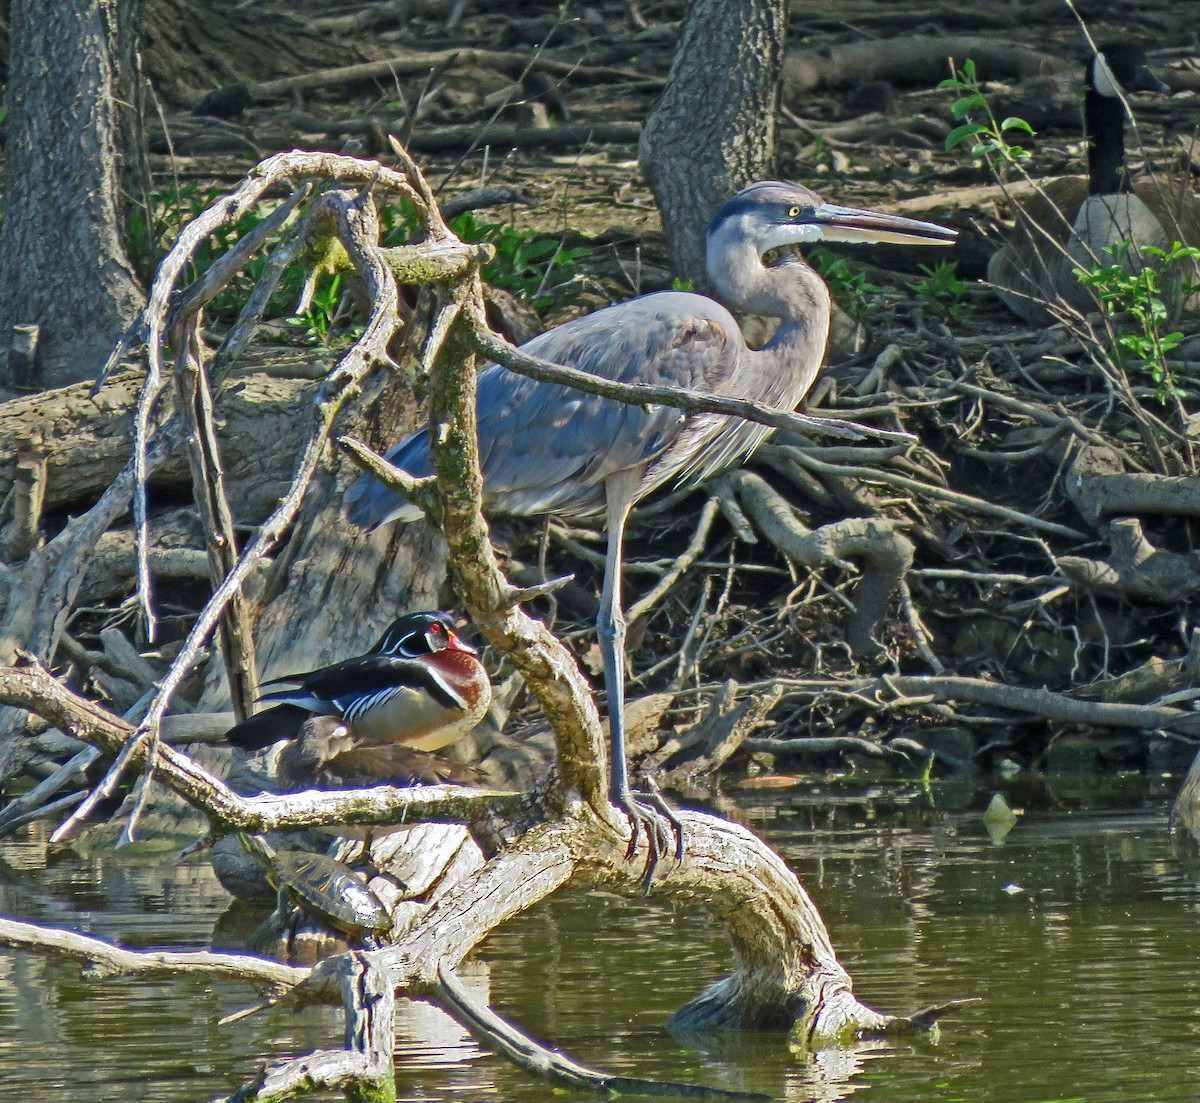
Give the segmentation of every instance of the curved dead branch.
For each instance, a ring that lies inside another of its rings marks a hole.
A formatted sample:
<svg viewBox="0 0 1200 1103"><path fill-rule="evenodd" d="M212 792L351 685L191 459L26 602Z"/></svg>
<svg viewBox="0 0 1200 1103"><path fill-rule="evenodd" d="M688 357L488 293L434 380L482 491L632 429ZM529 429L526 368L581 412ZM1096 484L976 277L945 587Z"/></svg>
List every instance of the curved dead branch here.
<svg viewBox="0 0 1200 1103"><path fill-rule="evenodd" d="M850 559L863 562L863 571L853 593L853 606L846 620L846 638L854 655L871 655L879 649L874 635L914 558L914 545L899 530L899 522L870 518L850 518L811 530L804 525L788 502L762 478L748 471L735 471L723 477L718 485L728 488L752 524L792 562L814 569L830 566L853 571Z"/></svg>
<svg viewBox="0 0 1200 1103"><path fill-rule="evenodd" d="M174 363L188 428L202 438L193 459L197 495L208 497L209 542L220 545L220 579L136 729L64 687L36 664L0 670L0 700L34 709L59 727L119 755L104 781L57 834L68 831L129 767L156 768L159 779L209 815L216 833L324 823L367 824L450 818L469 822L495 853L485 865L465 871L381 951L332 958L289 980L286 1002L342 999L348 1022L346 1050L267 1069L238 1098L266 1099L314 1085L371 1085L387 1094L390 1071L390 992L429 999L439 995L468 1022L496 1025L482 1010L459 999L452 971L495 928L566 885L640 897L646 890L643 868L649 849L644 832L630 861L631 825L608 803L605 741L590 688L570 651L517 604L522 595L501 573L481 510L481 479L475 427L475 351L482 349L521 370L563 381L565 369L540 364L499 342L486 327L477 248L461 245L444 224L429 188L402 149L402 173L346 158L296 153L272 158L190 226L159 272L146 314L126 345L144 343L151 363L139 404L132 482L139 525L144 521L145 458L167 438L149 431L165 381L166 341L175 340ZM391 364L388 348L400 326L398 280L438 281L448 286L416 365L430 374L436 503L427 484L408 488L433 507L446 540L453 581L469 613L493 645L511 659L538 697L556 733L557 772L525 796L444 786L241 797L157 736L172 696L253 569L277 542L297 511L331 439L333 422L375 364ZM366 282L371 304L366 330L321 386L290 490L240 555L234 555L203 354L196 336L196 310L216 290L213 282L173 300L192 249L277 184L306 189L309 178L324 174L359 191L333 190L294 203L304 226L323 224ZM751 832L705 813L680 812L685 854L655 877L649 893L667 902L701 904L728 926L734 945L733 973L682 1008L674 1023L681 1029L786 1026L807 1044L820 1044L901 1021L859 1004L814 905L784 861ZM381 249L372 189L404 195L423 215L426 241L398 251ZM812 429L814 420L676 391L626 387L619 398L666 403ZM812 562L842 562L842 553L866 558L872 534L853 526L810 534ZM761 721L774 696L731 714L730 729L711 749L718 756ZM860 599L863 640L867 640L894 582L882 594ZM885 534L903 576L906 541L886 523L871 523ZM608 382L570 372L568 381L607 394ZM629 1087L626 1081L583 1070L590 1086ZM142 601L149 607L148 575L141 571Z"/></svg>

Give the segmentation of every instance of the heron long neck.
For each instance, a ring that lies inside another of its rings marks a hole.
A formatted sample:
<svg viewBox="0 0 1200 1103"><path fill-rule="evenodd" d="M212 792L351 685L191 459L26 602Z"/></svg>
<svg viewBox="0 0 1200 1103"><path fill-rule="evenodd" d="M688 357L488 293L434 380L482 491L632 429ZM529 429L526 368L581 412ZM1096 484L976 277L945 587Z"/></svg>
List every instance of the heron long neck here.
<svg viewBox="0 0 1200 1103"><path fill-rule="evenodd" d="M1130 183L1124 167L1124 110L1120 101L1114 97L1101 95L1089 87L1085 99L1085 123L1088 139L1089 195L1106 195L1130 190Z"/></svg>
<svg viewBox="0 0 1200 1103"><path fill-rule="evenodd" d="M709 253L709 273L720 300L732 310L780 318L780 326L770 341L759 351L748 354L761 360L764 366L756 398L791 410L810 388L823 359L829 331L831 304L829 292L821 277L800 258L792 255L769 267L764 265L755 246L740 242L721 250L718 258Z"/></svg>

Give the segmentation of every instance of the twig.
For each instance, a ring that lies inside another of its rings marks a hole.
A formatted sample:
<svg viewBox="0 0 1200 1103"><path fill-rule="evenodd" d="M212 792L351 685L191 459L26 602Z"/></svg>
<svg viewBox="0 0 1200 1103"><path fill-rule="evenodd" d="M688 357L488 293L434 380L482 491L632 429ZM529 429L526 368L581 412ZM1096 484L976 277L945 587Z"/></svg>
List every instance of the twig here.
<svg viewBox="0 0 1200 1103"><path fill-rule="evenodd" d="M226 489L226 481L214 419L213 398L203 360L197 315L188 322L177 351L175 369L177 407L185 420L194 499L198 506L208 545L211 584L216 589L237 563L237 535ZM234 713L240 721L252 713L258 687L258 672L253 640L253 618L244 595L235 592L220 624L221 645Z"/></svg>
<svg viewBox="0 0 1200 1103"><path fill-rule="evenodd" d="M1087 539L1087 535L1069 527L1036 517L1028 513L962 493L894 473L873 468L845 465L828 464L799 449L787 448L787 454L798 463L815 472L832 476L881 483L947 502L970 511L996 517L1030 527L1035 530L1083 541Z"/></svg>
<svg viewBox="0 0 1200 1103"><path fill-rule="evenodd" d="M687 547L675 560L652 589L629 609L626 615L629 624L633 625L650 611L669 591L683 574L689 570L704 551L712 524L719 509L719 500L713 497L708 499L702 509L696 529Z"/></svg>
<svg viewBox="0 0 1200 1103"><path fill-rule="evenodd" d="M350 436L341 436L337 442L361 468L423 510L429 518L436 520L440 515L441 507L436 495L434 477L415 478L406 471L390 463L360 441Z"/></svg>
<svg viewBox="0 0 1200 1103"><path fill-rule="evenodd" d="M611 1093L677 1097L693 1099L767 1101L772 1097L757 1093L733 1091L675 1082L647 1080L605 1073L576 1061L561 1051L548 1047L497 1014L490 1006L474 997L450 967L439 963L435 991L441 1005L483 1045L504 1055L519 1067L543 1079L572 1088Z"/></svg>
<svg viewBox="0 0 1200 1103"><path fill-rule="evenodd" d="M257 956L198 951L129 950L90 936L0 917L0 943L42 950L51 950L90 962L108 975L131 975L187 972L249 982L268 987L292 987L308 976L309 971Z"/></svg>
<svg viewBox="0 0 1200 1103"><path fill-rule="evenodd" d="M576 369L554 364L523 352L487 328L485 319L474 320L469 336L474 346L492 360L515 372L545 382L562 384L578 390L638 406L663 405L682 410L687 413L719 413L752 421L780 429L804 433L816 433L847 439L874 437L911 443L916 439L910 434L863 425L847 420L819 417L773 409L752 400L731 398L682 388L619 382Z"/></svg>

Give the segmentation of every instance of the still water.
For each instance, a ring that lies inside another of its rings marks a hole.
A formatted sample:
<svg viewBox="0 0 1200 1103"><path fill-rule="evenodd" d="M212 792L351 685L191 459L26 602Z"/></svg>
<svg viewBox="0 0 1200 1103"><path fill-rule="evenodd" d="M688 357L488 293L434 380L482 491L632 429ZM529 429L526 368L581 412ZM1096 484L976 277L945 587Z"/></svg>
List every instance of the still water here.
<svg viewBox="0 0 1200 1103"><path fill-rule="evenodd" d="M1118 803L1061 791L1010 795L1011 804L1030 806L1004 840L990 838L981 817L989 792L956 789L811 792L801 788L741 795L721 810L757 828L790 860L820 908L861 999L881 1009L905 1011L963 996L979 999L943 1022L939 1037L792 1057L778 1034L679 1042L660 1029L674 1008L724 971L729 948L721 929L700 913L610 899L569 898L548 903L492 937L470 975L500 1009L537 1036L607 1070L764 1092L781 1100L986 1101L997 1103L1195 1103L1200 1094L1200 862L1166 836L1165 795L1124 792ZM48 956L0 949L0 1099L7 1103L66 1098L89 1103L204 1100L229 1091L267 1059L340 1043L340 1016L320 1010L280 1011L221 1027L217 1020L256 998L247 986L142 979L87 982L76 964ZM35 834L0 847L0 913L84 930L131 945L177 947L237 944L259 916L232 911L204 864L167 869L163 860L60 856L45 869L42 836ZM420 1004L403 1007L397 1064L401 1099L545 1101L551 1091L481 1051L438 1011Z"/></svg>

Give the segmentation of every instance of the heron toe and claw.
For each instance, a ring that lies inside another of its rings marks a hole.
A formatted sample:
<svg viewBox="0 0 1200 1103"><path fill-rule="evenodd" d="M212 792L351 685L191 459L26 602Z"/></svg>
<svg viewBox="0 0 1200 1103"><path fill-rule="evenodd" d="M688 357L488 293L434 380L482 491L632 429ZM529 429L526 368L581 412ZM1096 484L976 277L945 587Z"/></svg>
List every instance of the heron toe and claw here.
<svg viewBox="0 0 1200 1103"><path fill-rule="evenodd" d="M722 205L707 229L707 271L717 298L677 290L648 294L564 323L521 346L526 353L616 381L674 386L763 403L792 412L813 384L823 358L830 322L830 295L819 275L788 247L806 243L845 242L948 246L957 233L932 223L829 203L801 184L767 180L749 186ZM477 405L485 510L502 514L606 521L608 545L597 627L603 662L611 738L611 799L631 821L630 857L635 854L643 827L649 844L648 880L674 833L676 855L683 855L683 825L658 793L636 794L630 786L626 759L624 715L625 626L620 591L624 531L631 506L660 487L694 485L747 456L772 431L762 424L718 414L687 414L668 406L638 407L511 373L497 364L480 372ZM422 517L419 510L370 476L362 476L346 493L350 520L367 528ZM421 429L386 453L392 463L417 477L431 475L428 432ZM731 310L774 316L781 322L774 336L761 350L748 347Z"/></svg>

